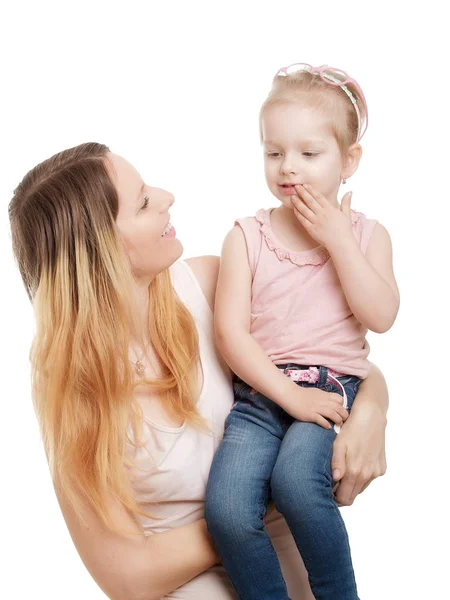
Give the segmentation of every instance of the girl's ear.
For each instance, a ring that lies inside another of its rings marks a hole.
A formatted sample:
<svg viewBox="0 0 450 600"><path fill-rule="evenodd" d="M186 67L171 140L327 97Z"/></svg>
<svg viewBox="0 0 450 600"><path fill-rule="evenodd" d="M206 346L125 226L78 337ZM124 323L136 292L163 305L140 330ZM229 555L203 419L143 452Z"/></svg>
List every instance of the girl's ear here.
<svg viewBox="0 0 450 600"><path fill-rule="evenodd" d="M346 159L344 163L343 169L341 173L341 179L347 179L357 171L362 154L362 146L357 143L351 145L348 151Z"/></svg>

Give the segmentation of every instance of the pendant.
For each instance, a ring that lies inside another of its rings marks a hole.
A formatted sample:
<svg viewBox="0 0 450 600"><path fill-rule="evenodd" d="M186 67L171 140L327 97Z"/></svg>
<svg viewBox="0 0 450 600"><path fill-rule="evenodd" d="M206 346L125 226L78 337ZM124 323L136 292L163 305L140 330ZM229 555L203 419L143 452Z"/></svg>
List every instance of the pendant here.
<svg viewBox="0 0 450 600"><path fill-rule="evenodd" d="M145 373L145 368L141 361L137 360L139 361L136 361L135 366L137 374L141 377L144 377Z"/></svg>

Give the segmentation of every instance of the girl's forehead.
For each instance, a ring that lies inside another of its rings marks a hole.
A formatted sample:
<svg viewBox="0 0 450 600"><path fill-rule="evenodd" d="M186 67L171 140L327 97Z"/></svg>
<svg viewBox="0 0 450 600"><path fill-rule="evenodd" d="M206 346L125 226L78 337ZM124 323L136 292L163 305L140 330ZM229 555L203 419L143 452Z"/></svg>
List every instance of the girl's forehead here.
<svg viewBox="0 0 450 600"><path fill-rule="evenodd" d="M280 138L293 138L311 141L321 141L325 138L332 136L331 121L329 115L320 110L309 107L283 106L268 107L268 109L262 117L262 122L263 140L265 144L275 142Z"/></svg>
<svg viewBox="0 0 450 600"><path fill-rule="evenodd" d="M294 124L298 122L312 123L315 126L319 126L323 123L329 121L330 116L329 112L320 106L315 106L297 102L285 102L275 104L266 108L262 116L263 122L268 121L272 123L282 122L289 120Z"/></svg>

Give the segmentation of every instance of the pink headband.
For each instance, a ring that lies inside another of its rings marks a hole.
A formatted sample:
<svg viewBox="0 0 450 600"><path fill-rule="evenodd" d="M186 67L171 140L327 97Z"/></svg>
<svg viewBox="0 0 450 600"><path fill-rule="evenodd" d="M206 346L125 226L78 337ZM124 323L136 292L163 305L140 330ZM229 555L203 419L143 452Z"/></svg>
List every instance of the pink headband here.
<svg viewBox="0 0 450 600"><path fill-rule="evenodd" d="M358 128L357 143L362 138L367 129L368 123L368 110L365 98L361 88L355 79L349 77L348 74L340 69L338 69L324 65L317 67L304 63L296 63L282 68L277 72L276 76L286 76L299 71L306 71L312 74L320 76L322 80L331 85L340 87L347 94L355 109L358 120ZM355 87L363 104L365 112L365 124L364 129L361 133L362 121L360 111L354 95L345 84L352 83Z"/></svg>

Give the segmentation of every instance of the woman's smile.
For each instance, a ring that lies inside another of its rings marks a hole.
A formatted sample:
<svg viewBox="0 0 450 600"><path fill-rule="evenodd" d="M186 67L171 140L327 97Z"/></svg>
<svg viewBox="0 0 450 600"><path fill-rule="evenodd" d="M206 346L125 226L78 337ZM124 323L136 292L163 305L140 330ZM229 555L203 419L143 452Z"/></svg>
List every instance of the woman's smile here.
<svg viewBox="0 0 450 600"><path fill-rule="evenodd" d="M176 231L175 229L170 222L169 222L166 226L163 233L161 237L166 238L172 238L176 236Z"/></svg>

